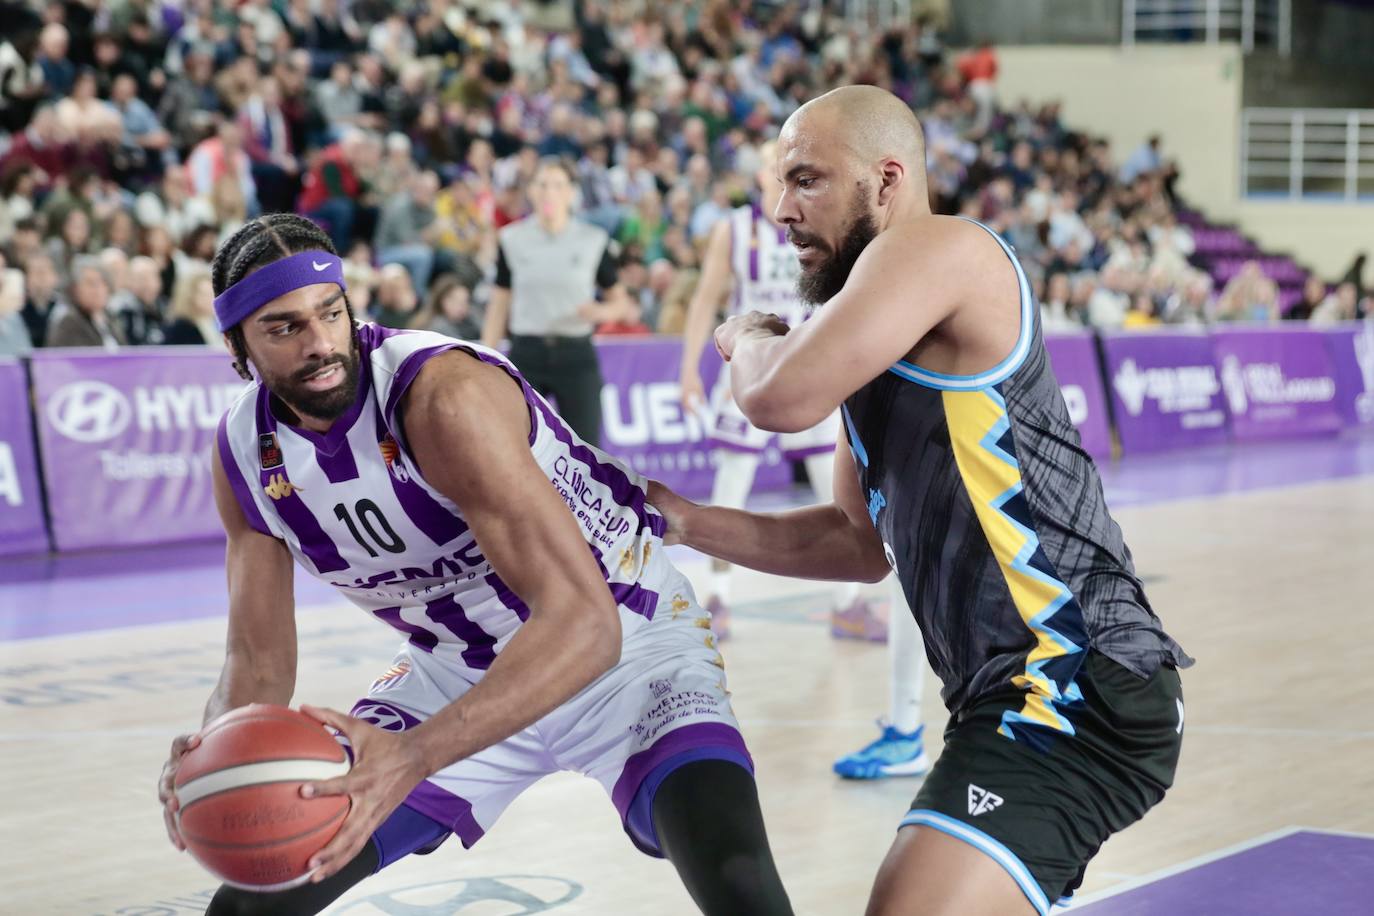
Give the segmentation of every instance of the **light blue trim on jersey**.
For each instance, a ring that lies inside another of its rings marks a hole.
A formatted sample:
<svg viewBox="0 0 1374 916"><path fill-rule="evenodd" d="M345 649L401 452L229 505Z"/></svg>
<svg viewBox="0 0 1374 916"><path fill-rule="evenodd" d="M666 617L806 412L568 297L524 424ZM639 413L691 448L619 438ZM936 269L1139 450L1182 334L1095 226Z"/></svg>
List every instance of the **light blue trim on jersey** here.
<svg viewBox="0 0 1374 916"><path fill-rule="evenodd" d="M869 461L868 456L850 415L847 406L842 404L841 412L849 432L852 450L863 468L867 468Z"/></svg>
<svg viewBox="0 0 1374 916"><path fill-rule="evenodd" d="M1017 342L1011 353L994 368L976 375L950 375L929 370L901 359L887 370L902 378L924 386L941 390L966 391L988 388L1003 381L1018 369L1029 353L1034 335L1035 304L1028 280L1010 246L994 231L980 222L964 217L957 217L981 227L992 236L1010 260L1017 276L1020 293L1020 328Z"/></svg>
<svg viewBox="0 0 1374 916"><path fill-rule="evenodd" d="M902 819L901 826L917 825L930 827L969 844L986 854L1003 867L1016 882L1040 916L1048 916L1050 906L1047 896L1020 858L1002 843L982 831L942 813L927 809L913 809Z"/></svg>

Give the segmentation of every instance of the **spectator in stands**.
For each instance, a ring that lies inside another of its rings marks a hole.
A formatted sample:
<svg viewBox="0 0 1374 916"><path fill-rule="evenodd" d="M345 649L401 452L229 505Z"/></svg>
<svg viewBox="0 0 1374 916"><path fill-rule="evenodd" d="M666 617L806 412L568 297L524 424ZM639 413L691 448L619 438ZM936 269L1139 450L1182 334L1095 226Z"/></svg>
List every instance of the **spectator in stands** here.
<svg viewBox="0 0 1374 916"><path fill-rule="evenodd" d="M156 191L150 188L139 195L134 206L134 213L139 223L146 227L160 226L166 229L174 243L180 243L191 230L199 226L213 224L215 217L214 209L209 199L193 195L189 178L185 168L175 164L166 169Z"/></svg>
<svg viewBox="0 0 1374 916"><path fill-rule="evenodd" d="M109 314L107 308L111 293L111 284L98 260L90 256L80 256L73 261L69 291L71 304L62 306L52 312L46 336L46 345L50 347L102 347L108 350L116 350L125 343L122 330Z"/></svg>
<svg viewBox="0 0 1374 916"><path fill-rule="evenodd" d="M250 169L257 196L264 212L285 212L291 210L296 195L299 165L294 155L290 128L281 106L281 87L274 77L265 77L258 82L256 91L249 98L239 115L239 125L250 164Z"/></svg>
<svg viewBox="0 0 1374 916"><path fill-rule="evenodd" d="M211 272L207 269L195 269L179 278L168 314L168 320L163 343L167 345L205 345L227 351L227 347L216 323L213 304L214 298Z"/></svg>
<svg viewBox="0 0 1374 916"><path fill-rule="evenodd" d="M1122 325L1123 329L1130 330L1153 328L1158 326L1162 323L1157 315L1157 307L1154 299L1147 291L1139 291L1131 297L1131 305L1123 318Z"/></svg>
<svg viewBox="0 0 1374 916"><path fill-rule="evenodd" d="M1124 184L1129 184L1135 181L1138 176L1159 172L1163 166L1163 162L1160 150L1161 142L1160 136L1156 134L1151 136L1132 153L1122 165L1119 174L1120 181Z"/></svg>
<svg viewBox="0 0 1374 916"><path fill-rule="evenodd" d="M76 80L76 67L68 57L70 45L70 34L64 26L56 22L51 22L40 32L37 62L42 71L44 83L51 99L58 99L70 95Z"/></svg>
<svg viewBox="0 0 1374 916"><path fill-rule="evenodd" d="M1212 296L1213 281L1209 275L1201 271L1193 271L1179 288L1171 295L1166 304L1163 316L1165 323L1185 326L1198 327L1204 326L1210 319L1213 307Z"/></svg>
<svg viewBox="0 0 1374 916"><path fill-rule="evenodd" d="M1356 320L1359 316L1357 309L1358 304L1357 289L1354 280L1345 280L1337 285L1334 291L1312 312L1311 323L1315 325L1330 325L1345 321Z"/></svg>
<svg viewBox="0 0 1374 916"><path fill-rule="evenodd" d="M217 185L222 178L227 177L237 182L247 216L255 216L259 211L250 159L243 147L243 133L238 123L230 118L222 118L218 124L215 133L196 145L187 162L187 171L193 193L214 203Z"/></svg>
<svg viewBox="0 0 1374 916"><path fill-rule="evenodd" d="M1216 320L1220 322L1265 322L1278 320L1277 286L1264 275L1258 263L1250 260L1227 284L1217 302Z"/></svg>
<svg viewBox="0 0 1374 916"><path fill-rule="evenodd" d="M1122 327L1131 303L1131 295L1138 282L1124 268L1116 265L1108 264L1101 273L1100 282L1088 302L1087 311L1089 322L1093 327L1102 330L1118 329Z"/></svg>
<svg viewBox="0 0 1374 916"><path fill-rule="evenodd" d="M1327 295L1326 285L1317 275L1313 274L1308 276L1304 282L1301 298L1283 315L1284 320L1301 321L1309 321L1325 299Z"/></svg>
<svg viewBox="0 0 1374 916"><path fill-rule="evenodd" d="M436 221L435 203L439 188L439 178L433 171L422 171L411 176L405 190L389 198L383 206L373 244L379 264L401 264L409 271L414 289L422 293L428 290L430 277L435 267L435 243L442 228Z"/></svg>
<svg viewBox="0 0 1374 916"><path fill-rule="evenodd" d="M214 60L209 52L194 47L184 58L184 71L178 78L170 80L157 106L158 119L171 133L183 154L196 142L213 131L215 114L221 109L221 100L214 81Z"/></svg>
<svg viewBox="0 0 1374 916"><path fill-rule="evenodd" d="M415 318L419 302L410 274L404 266L394 263L383 266L380 270L376 301L371 312L375 321L385 327L403 329L410 327Z"/></svg>
<svg viewBox="0 0 1374 916"><path fill-rule="evenodd" d="M470 290L459 278L451 274L444 274L436 280L425 305L413 318L410 327L440 333L459 339L473 341L480 339L481 333L480 323L472 311Z"/></svg>
<svg viewBox="0 0 1374 916"><path fill-rule="evenodd" d="M111 100L121 122L121 132L116 159L116 170L125 177L126 182L141 184L160 177L165 164L164 154L171 150L172 137L163 127L150 107L138 95L138 85L133 75L122 73L114 77L111 93Z"/></svg>
<svg viewBox="0 0 1374 916"><path fill-rule="evenodd" d="M1069 275L1062 271L1048 274L1045 294L1041 301L1042 328L1048 332L1081 329L1083 325L1070 300L1071 286Z"/></svg>
<svg viewBox="0 0 1374 916"><path fill-rule="evenodd" d="M32 352L34 346L23 313L25 301L25 277L21 270L9 267L5 254L0 251L0 357L12 357L25 356Z"/></svg>
<svg viewBox="0 0 1374 916"><path fill-rule="evenodd" d="M65 212L58 227L58 233L48 240L46 249L55 265L69 265L75 257L93 252L95 248L95 240L92 235L91 220L86 210L79 206L73 206Z"/></svg>
<svg viewBox="0 0 1374 916"><path fill-rule="evenodd" d="M156 345L164 342L164 323L166 319L167 304L163 292L161 271L153 259L140 255L128 263L126 288L117 291L110 301L109 311L119 323L126 343L130 345Z"/></svg>
<svg viewBox="0 0 1374 916"><path fill-rule="evenodd" d="M369 140L361 130L349 129L338 142L325 148L318 153L304 181L298 207L303 213L323 225L339 251L348 250L353 237L354 224L358 221L367 186L361 175L370 157Z"/></svg>
<svg viewBox="0 0 1374 916"><path fill-rule="evenodd" d="M25 297L21 311L33 347L44 347L47 342L47 331L52 313L66 304L59 294L60 278L51 256L42 251L36 251L21 262L25 276Z"/></svg>

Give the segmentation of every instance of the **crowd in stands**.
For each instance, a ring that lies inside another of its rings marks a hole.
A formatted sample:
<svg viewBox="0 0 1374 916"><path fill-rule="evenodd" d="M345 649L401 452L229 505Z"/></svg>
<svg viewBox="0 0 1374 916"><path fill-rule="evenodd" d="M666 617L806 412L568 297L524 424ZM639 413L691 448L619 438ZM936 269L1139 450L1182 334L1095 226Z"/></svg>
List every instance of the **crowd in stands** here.
<svg viewBox="0 0 1374 916"><path fill-rule="evenodd" d="M1047 330L1298 319L1320 322L1362 317L1371 307L1358 267L1332 287L1316 277L1282 315L1277 286L1253 263L1220 287L1192 262L1193 233L1179 218L1175 168L1156 138L1119 158L1106 142L1066 126L1058 105L999 100L995 49L949 53L927 19L881 34L855 33L825 4L707 0L693 5L580 0L569 5L498 0L0 0L0 356L38 347L221 343L214 327L208 263L219 241L259 213L286 210L317 219L345 257L354 311L392 327L424 327L475 339L495 271L497 230L529 213L524 187L543 157L570 162L580 186L580 215L615 237L627 312L606 331L678 334L710 226L751 195L759 148L799 104L833 86L861 82L886 86L912 104L926 127L931 202L938 212L980 218L1013 244L1039 296Z"/></svg>

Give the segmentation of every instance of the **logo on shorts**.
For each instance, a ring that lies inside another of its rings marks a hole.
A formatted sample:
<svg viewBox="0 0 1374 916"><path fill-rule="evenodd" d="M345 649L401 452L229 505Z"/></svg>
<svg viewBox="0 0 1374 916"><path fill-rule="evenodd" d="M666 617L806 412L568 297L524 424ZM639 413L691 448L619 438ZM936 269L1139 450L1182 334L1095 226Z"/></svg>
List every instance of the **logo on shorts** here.
<svg viewBox="0 0 1374 916"><path fill-rule="evenodd" d="M380 729L391 732L397 732L404 731L407 727L405 716L399 711L387 705L374 703L358 705L351 713L353 717L367 722Z"/></svg>
<svg viewBox="0 0 1374 916"><path fill-rule="evenodd" d="M648 682L655 698L661 698L670 692L672 688L671 683L665 679L659 679Z"/></svg>
<svg viewBox="0 0 1374 916"><path fill-rule="evenodd" d="M989 812L1001 806L1004 802L1003 798L995 794L973 784L969 784L968 791L968 811L971 816L978 816Z"/></svg>

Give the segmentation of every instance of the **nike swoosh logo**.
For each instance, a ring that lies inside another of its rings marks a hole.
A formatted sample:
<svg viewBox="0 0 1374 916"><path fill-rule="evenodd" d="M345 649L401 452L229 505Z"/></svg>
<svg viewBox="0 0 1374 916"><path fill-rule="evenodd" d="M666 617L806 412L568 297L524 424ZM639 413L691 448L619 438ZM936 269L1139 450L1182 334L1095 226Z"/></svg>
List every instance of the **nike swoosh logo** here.
<svg viewBox="0 0 1374 916"><path fill-rule="evenodd" d="M313 259L311 263L314 270L318 272L321 272L325 270L329 267L329 263L324 263L314 262Z"/></svg>

